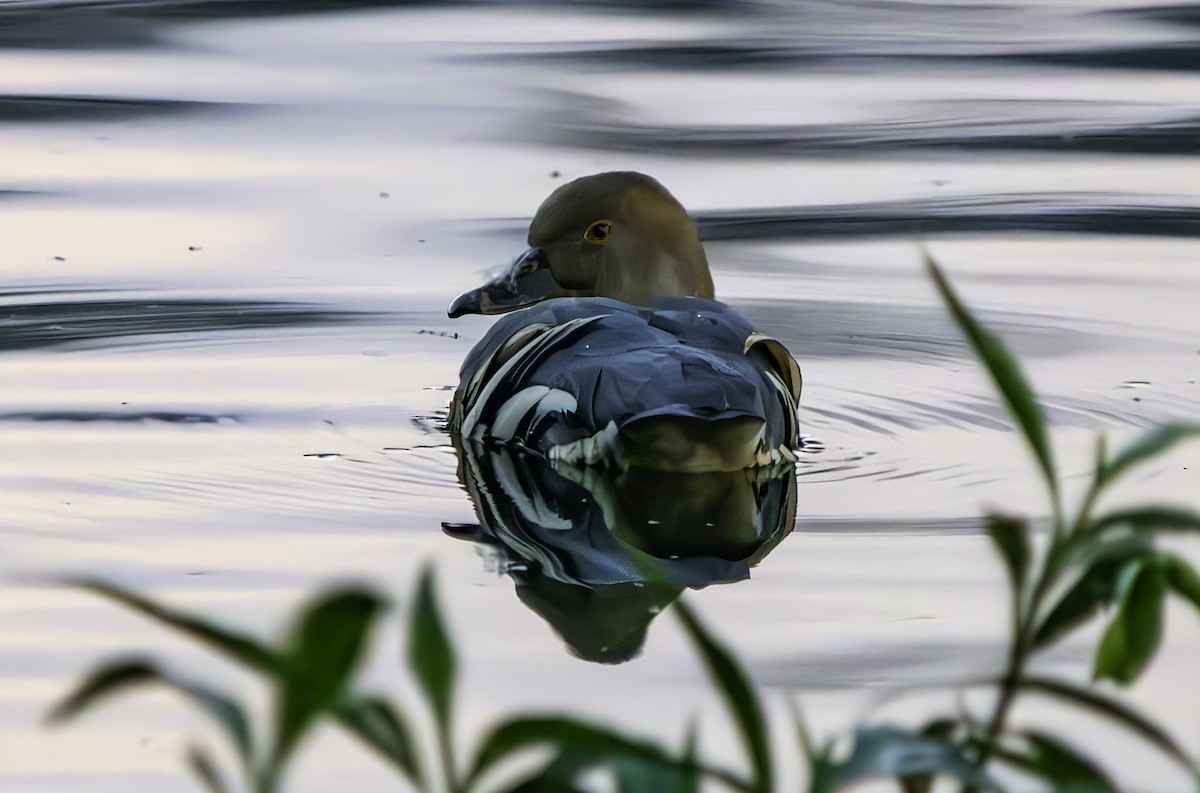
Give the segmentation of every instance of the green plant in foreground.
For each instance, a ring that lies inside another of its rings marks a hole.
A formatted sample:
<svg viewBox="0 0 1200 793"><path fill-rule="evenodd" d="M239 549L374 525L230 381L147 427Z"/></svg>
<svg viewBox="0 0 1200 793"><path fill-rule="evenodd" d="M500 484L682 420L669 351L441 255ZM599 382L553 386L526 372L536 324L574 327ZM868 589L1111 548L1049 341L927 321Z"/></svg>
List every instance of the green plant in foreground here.
<svg viewBox="0 0 1200 793"><path fill-rule="evenodd" d="M407 663L428 703L432 718L436 773L427 768L408 715L392 700L353 692L353 667L384 601L359 587L325 592L301 611L292 639L278 650L246 635L163 606L115 585L89 580L78 585L142 613L266 676L276 689L273 749L257 753L245 706L230 695L189 680L143 658L123 658L103 663L49 714L52 722L72 718L110 695L137 685L154 683L177 691L215 721L237 752L246 791L265 793L278 789L288 761L318 716L330 717L389 762L418 791L494 790L524 793L581 791L578 781L590 769L608 769L621 792L696 793L705 777L733 790L766 793L774 786L773 763L763 705L735 657L714 638L685 604L676 609L713 682L725 700L751 762L750 778L709 765L695 755L695 731L687 736L682 752L674 753L651 741L630 737L616 730L560 715L524 715L502 721L483 736L464 770L454 756L451 724L457 660L435 597L432 575L427 570L417 585L406 644ZM955 747L940 738L908 735L891 727L861 728L848 759L834 764L826 753L810 753L815 791L832 791L867 778L919 772L945 773L964 781L994 787ZM188 765L211 793L230 793L234 790L206 751L195 745L188 749ZM488 780L505 762L531 749L550 749L550 759L514 783Z"/></svg>
<svg viewBox="0 0 1200 793"><path fill-rule="evenodd" d="M1200 779L1195 763L1162 730L1121 703L1093 689L1030 673L1030 659L1083 625L1105 607L1111 607L1104 633L1094 657L1093 677L1128 685L1144 671L1161 640L1164 600L1173 591L1200 608L1200 576L1186 560L1156 546L1155 537L1159 532L1200 529L1200 515L1183 506L1153 504L1098 512L1099 500L1119 478L1185 439L1200 434L1199 426L1176 424L1156 428L1110 456L1101 437L1098 444L1093 478L1073 515L1064 510L1045 417L1018 364L1003 344L969 313L934 262L927 258L928 270L951 315L988 372L1031 449L1049 495L1052 523L1044 551L1034 552L1027 519L1000 514L988 515L985 529L1006 564L1011 590L1011 628L1007 667L999 683L999 693L990 716L981 725L962 719L930 724L929 732L957 735L981 768L993 758L1057 785L1070 785L1094 791L1114 790L1113 784L1094 762L1060 741L1036 732L1009 733L1007 726L1012 706L1020 694L1038 693L1101 715L1148 740Z"/></svg>
<svg viewBox="0 0 1200 793"><path fill-rule="evenodd" d="M300 742L317 717L331 710L341 718L364 721L370 704L346 699L342 691L352 672L383 602L379 597L364 589L345 589L322 595L302 611L289 639L281 648L270 648L249 637L200 619L176 613L120 588L96 581L81 581L80 586L110 598L179 630L190 638L224 651L232 660L258 671L269 673L277 687L270 745L259 748L245 707L232 696L168 670L150 659L127 657L108 662L89 675L49 716L50 721L62 721L79 713L104 696L138 684L155 683L177 691L214 720L230 742L239 761L245 788L260 793L272 793L278 789L281 774ZM215 793L233 790L207 751L195 745L188 749L188 764L209 790Z"/></svg>
<svg viewBox="0 0 1200 793"><path fill-rule="evenodd" d="M213 719L234 747L246 791L272 793L279 789L288 761L318 716L330 717L376 752L416 790L462 792L488 789L526 793L579 790L575 780L598 765L613 770L621 791L658 791L695 793L702 773L727 781L733 788L748 789L734 775L715 769L702 769L695 759L691 740L678 755L650 741L634 739L605 727L556 715L526 715L502 721L483 737L465 768L455 758L452 725L457 659L435 598L432 573L425 571L417 584L406 643L406 662L427 702L433 719L433 747L423 747L404 709L392 699L355 692L352 673L384 600L360 588L338 589L321 595L302 611L290 641L275 649L254 638L164 606L115 585L88 579L77 584L148 616L267 678L276 691L276 704L272 729L275 739L269 751L257 751L245 707L232 696L186 679L142 658L123 658L105 663L88 675L48 716L55 723L78 715L109 695L139 684L155 683L177 691ZM536 748L551 749L551 757L516 783L492 782L493 772L514 756ZM188 764L210 793L230 793L234 790L206 751L193 745L188 752ZM421 749L430 748L437 759L431 769Z"/></svg>
<svg viewBox="0 0 1200 793"><path fill-rule="evenodd" d="M178 675L140 656L108 662L89 675L50 715L55 722L77 715L106 696L137 684L154 683L176 690L212 718L229 739L241 766L242 788L253 793L276 793L299 744L318 718L331 718L375 751L417 791L465 793L488 790L524 793L583 791L585 773L605 769L620 793L696 793L704 779L736 791L767 793L775 788L777 764L762 700L733 654L709 634L686 603L674 607L728 711L748 759L747 775L719 768L698 755L694 728L678 751L607 727L559 715L522 715L504 720L484 734L464 764L455 753L453 722L457 658L436 601L432 576L427 570L418 582L408 623L406 661L428 706L434 729L415 732L407 712L396 700L355 691L354 669L385 602L365 588L346 588L324 593L302 610L288 639L280 648L166 607L119 587L92 580L79 585L151 617L265 677L276 693L272 723L254 733L245 707L232 696ZM1012 615L1008 658L991 711L982 719L964 711L912 731L886 725L857 727L849 743L816 745L796 712L799 748L809 768L809 793L832 793L868 779L896 778L906 793L928 792L936 775L953 779L967 790L1000 790L987 771L993 761L1050 784L1052 790L1103 793L1116 788L1097 763L1053 735L1008 727L1011 708L1021 695L1046 695L1127 728L1178 762L1200 781L1195 763L1162 728L1100 690L1031 673L1030 659L1108 609L1107 624L1095 653L1093 677L1127 685L1144 672L1161 640L1163 602L1171 591L1200 607L1200 576L1185 560L1155 545L1159 532L1200 529L1200 516L1186 508L1162 504L1102 510L1101 497L1123 475L1200 431L1196 426L1171 425L1154 430L1110 456L1101 441L1092 480L1072 515L1064 512L1043 413L1014 358L967 310L931 260L929 272L955 320L991 376L1032 450L1050 495L1052 526L1042 549L1035 549L1026 519L1000 514L988 515L985 527L1008 571ZM211 793L234 791L207 751L192 746L188 764ZM518 756L542 758L515 781L510 761Z"/></svg>

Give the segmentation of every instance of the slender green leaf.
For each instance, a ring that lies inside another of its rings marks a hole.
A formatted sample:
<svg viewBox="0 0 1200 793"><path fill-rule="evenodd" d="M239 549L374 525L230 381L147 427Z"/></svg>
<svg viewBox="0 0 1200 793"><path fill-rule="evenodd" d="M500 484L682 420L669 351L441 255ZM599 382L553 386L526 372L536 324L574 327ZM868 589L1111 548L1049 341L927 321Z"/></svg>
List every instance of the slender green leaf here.
<svg viewBox="0 0 1200 793"><path fill-rule="evenodd" d="M550 760L532 774L506 789L507 793L576 793L583 793L590 787L580 780L596 763L596 758L589 753L577 751L568 747L558 747L557 752Z"/></svg>
<svg viewBox="0 0 1200 793"><path fill-rule="evenodd" d="M1134 560L1154 554L1153 546L1143 537L1134 537L1124 541L1110 542L1102 544L1091 543L1089 564L1075 582L1049 610L1034 633L1033 648L1041 648L1054 643L1092 618L1102 607L1116 599L1118 575Z"/></svg>
<svg viewBox="0 0 1200 793"><path fill-rule="evenodd" d="M454 649L444 625L436 597L432 570L427 568L422 571L411 616L408 649L408 662L410 668L416 676L441 723L447 723L450 715L457 665Z"/></svg>
<svg viewBox="0 0 1200 793"><path fill-rule="evenodd" d="M1022 519L1002 515L994 514L988 516L985 526L986 531L1004 560L1014 594L1014 598L1018 597L1024 586L1027 577L1031 556L1027 522Z"/></svg>
<svg viewBox="0 0 1200 793"><path fill-rule="evenodd" d="M1039 766L1038 761L1032 757L1029 750L1025 748L1016 749L1010 746L997 746L994 750L992 756L997 760L1003 762L1028 776L1044 780L1048 778L1048 773L1043 771ZM1095 789L1084 784L1059 783L1050 788L1055 793L1107 793L1107 788Z"/></svg>
<svg viewBox="0 0 1200 793"><path fill-rule="evenodd" d="M665 766L655 763L647 763L638 758L623 757L612 758L611 764L617 783L617 790L621 793L644 793L648 791L695 791L699 775L694 768L689 769L681 765Z"/></svg>
<svg viewBox="0 0 1200 793"><path fill-rule="evenodd" d="M1200 425L1174 423L1158 427L1139 437L1123 448L1111 459L1104 464L1094 486L1096 490L1102 489L1121 475L1139 464L1163 453L1179 442L1200 434Z"/></svg>
<svg viewBox="0 0 1200 793"><path fill-rule="evenodd" d="M1127 530L1121 532L1111 531L1101 535L1091 534L1071 539L1061 550L1060 569L1074 566L1086 569L1101 563L1114 563L1121 567L1126 562L1140 556L1155 554L1155 544L1153 534Z"/></svg>
<svg viewBox="0 0 1200 793"><path fill-rule="evenodd" d="M612 767L618 761L635 763L669 773L687 771L681 760L674 758L659 746L642 740L630 738L608 729L566 718L548 716L544 717L522 717L505 722L492 729L479 744L464 786L467 790L474 788L482 776L499 763L515 754L534 747L550 747L558 753L557 759L546 770L553 770L555 778L567 778L581 769L601 765ZM704 771L725 778L720 772Z"/></svg>
<svg viewBox="0 0 1200 793"><path fill-rule="evenodd" d="M1100 516L1094 520L1089 532L1095 534L1100 534L1114 528L1127 527L1135 532L1156 531L1193 531L1200 530L1200 514L1186 507L1166 505L1152 505L1119 510Z"/></svg>
<svg viewBox="0 0 1200 793"><path fill-rule="evenodd" d="M724 697L737 726L746 751L751 761L755 790L765 793L772 790L774 771L766 722L761 703L752 687L744 670L727 650L710 635L687 605L679 601L675 608L690 638L699 651L712 680Z"/></svg>
<svg viewBox="0 0 1200 793"><path fill-rule="evenodd" d="M1107 463L1107 437L1102 433L1097 435L1094 461L1092 490L1096 491L1096 483L1101 481L1104 475L1104 470Z"/></svg>
<svg viewBox="0 0 1200 793"><path fill-rule="evenodd" d="M412 731L403 713L386 701L376 697L343 696L332 708L333 715L349 732L375 750L393 765L415 786L420 787L421 771Z"/></svg>
<svg viewBox="0 0 1200 793"><path fill-rule="evenodd" d="M1200 609L1200 573L1186 560L1174 554L1164 553L1161 558L1167 577L1168 584L1173 591Z"/></svg>
<svg viewBox="0 0 1200 793"><path fill-rule="evenodd" d="M209 793L232 793L232 789L227 785L215 763L206 751L197 746L189 746L186 755L187 764L189 768Z"/></svg>
<svg viewBox="0 0 1200 793"><path fill-rule="evenodd" d="M47 722L53 724L71 719L92 706L99 700L126 688L158 681L158 669L153 662L143 658L127 658L108 662L88 674L65 699L55 706L47 716Z"/></svg>
<svg viewBox="0 0 1200 793"><path fill-rule="evenodd" d="M1104 634L1096 654L1093 673L1096 679L1109 678L1127 685L1138 677L1152 658L1161 640L1163 608L1167 587L1166 576L1162 566L1155 560L1142 559L1130 563L1121 573L1117 588L1117 608Z"/></svg>
<svg viewBox="0 0 1200 793"><path fill-rule="evenodd" d="M1004 397L1005 402L1032 450L1051 494L1057 499L1058 486L1043 412L1016 360L999 339L975 319L959 298L934 260L927 253L925 259L927 268L953 319L965 336Z"/></svg>
<svg viewBox="0 0 1200 793"><path fill-rule="evenodd" d="M686 759L679 766L671 767L622 754L613 756L598 755L590 751L569 747L560 747L555 757L531 776L506 789L508 793L581 793L594 787L586 783L585 774L594 769L603 769L612 773L618 793L642 793L647 790L656 793L698 793L699 772L695 764Z"/></svg>
<svg viewBox="0 0 1200 793"><path fill-rule="evenodd" d="M282 763L318 714L332 708L343 691L367 641L371 628L384 603L378 595L364 589L346 588L325 593L304 610L294 630L283 660L277 715L276 741L272 757L275 764Z"/></svg>
<svg viewBox="0 0 1200 793"><path fill-rule="evenodd" d="M997 791L1001 789L983 770L963 755L957 747L943 740L915 734L889 726L860 727L855 733L854 744L849 756L840 762L825 760L826 764L810 785L810 793L831 793L871 779L886 778L906 778L929 774L949 777L972 789Z"/></svg>
<svg viewBox="0 0 1200 793"><path fill-rule="evenodd" d="M700 793L701 776L697 756L698 732L696 724L693 720L689 725L685 740L683 752L680 759L678 775L674 787L666 789L674 793Z"/></svg>
<svg viewBox="0 0 1200 793"><path fill-rule="evenodd" d="M1200 771L1188 756L1164 730L1123 703L1101 694L1093 688L1078 686L1050 678L1029 675L1022 679L1022 690L1039 692L1103 716L1145 739L1193 773Z"/></svg>
<svg viewBox="0 0 1200 793"><path fill-rule="evenodd" d="M1056 793L1118 793L1116 787L1106 773L1092 761L1057 739L1044 733L1029 731L1023 735L1029 743L1030 749L1029 757L1032 762L1032 770L1043 779L1053 783Z"/></svg>
<svg viewBox="0 0 1200 793"><path fill-rule="evenodd" d="M1025 596L1025 580L1028 576L1032 554L1030 550L1030 528L1024 519L1000 515L989 515L985 524L985 529L1004 562L1004 567L1008 572L1009 589L1012 600L1014 637L1019 629L1024 608L1021 603Z"/></svg>
<svg viewBox="0 0 1200 793"><path fill-rule="evenodd" d="M106 663L89 674L70 695L57 705L47 717L51 723L67 720L90 708L102 700L131 687L155 683L180 693L212 718L228 736L244 763L249 766L253 751L251 734L245 713L236 701L204 685L164 671L152 661L142 658L127 658Z"/></svg>
<svg viewBox="0 0 1200 793"><path fill-rule="evenodd" d="M502 788L500 793L588 793L592 789L575 784L572 780L577 772L564 770L556 765L551 765L539 771L532 777L523 779L511 786Z"/></svg>
<svg viewBox="0 0 1200 793"><path fill-rule="evenodd" d="M792 717L793 723L802 757L807 764L811 765L817 753L806 721L798 703L793 697L789 696L785 698Z"/></svg>
<svg viewBox="0 0 1200 793"><path fill-rule="evenodd" d="M255 638L214 624L204 619L172 610L119 586L95 579L79 579L69 582L76 586L104 596L168 626L226 655L236 661L257 671L270 673L278 670L279 662L277 656Z"/></svg>

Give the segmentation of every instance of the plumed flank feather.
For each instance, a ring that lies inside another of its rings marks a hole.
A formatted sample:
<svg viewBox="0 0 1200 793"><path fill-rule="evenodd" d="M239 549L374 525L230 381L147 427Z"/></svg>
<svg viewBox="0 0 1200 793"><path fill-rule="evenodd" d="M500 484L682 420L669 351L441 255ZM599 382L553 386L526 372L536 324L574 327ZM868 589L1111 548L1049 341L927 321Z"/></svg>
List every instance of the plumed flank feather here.
<svg viewBox="0 0 1200 793"><path fill-rule="evenodd" d="M680 205L657 182L641 174L614 172L581 179L557 189L542 205L529 230L532 249L518 259L510 273L456 299L449 313L492 313L520 308L499 320L465 360L451 412L451 429L466 441L511 443L539 452L557 465L647 468L680 472L728 471L792 460L798 437L795 413L801 386L799 367L781 343L754 331L736 311L711 299L711 276L692 223Z"/></svg>

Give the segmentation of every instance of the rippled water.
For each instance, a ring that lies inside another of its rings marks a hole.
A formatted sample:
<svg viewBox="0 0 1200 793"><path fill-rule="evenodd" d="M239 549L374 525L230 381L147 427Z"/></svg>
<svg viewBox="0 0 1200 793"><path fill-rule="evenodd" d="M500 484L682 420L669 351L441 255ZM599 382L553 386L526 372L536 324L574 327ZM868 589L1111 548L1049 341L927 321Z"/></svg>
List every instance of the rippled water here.
<svg viewBox="0 0 1200 793"><path fill-rule="evenodd" d="M474 521L447 437L436 426L461 360L489 320L445 318L448 299L521 250L526 221L545 194L568 178L604 169L640 169L661 179L698 218L720 296L790 347L805 371L797 528L744 583L691 594L700 611L740 650L760 684L801 690L817 725L833 734L899 687L925 692L883 710L902 721L941 701L930 685L974 679L999 667L1004 624L1001 572L977 530L984 505L1042 513L1038 484L1007 419L934 297L919 265L925 244L982 314L1018 350L1049 409L1067 472L1085 475L1094 432L1121 437L1169 417L1196 417L1200 403L1200 12L1185 3L670 3L649 14L632 6L361 3L358 11L305 14L278 2L6 2L0 2L0 442L0 788L6 790L190 790L177 758L185 735L201 728L164 697L131 701L53 735L36 725L48 702L100 653L153 647L206 674L228 673L109 606L45 584L47 574L94 572L265 631L315 583L364 576L403 595L422 561L436 559L467 665L464 729L471 732L511 705L568 706L667 735L695 713L704 677L669 617L655 622L640 660L609 668L570 658L556 634L518 599L486 550L446 538L440 526ZM1200 747L1196 620L1173 612L1168 650L1134 695L1193 748ZM385 772L332 735L302 764L296 790L386 789ZM1135 485L1142 492L1197 499L1195 450L1170 457ZM1158 789L1185 789L1155 758L1097 731L1121 757L1118 777ZM1066 675L1087 676L1084 645L1065 647L1052 660ZM1024 714L1090 736L1092 728L1034 708ZM372 664L377 680L396 677L389 644ZM714 730L714 751L735 754Z"/></svg>

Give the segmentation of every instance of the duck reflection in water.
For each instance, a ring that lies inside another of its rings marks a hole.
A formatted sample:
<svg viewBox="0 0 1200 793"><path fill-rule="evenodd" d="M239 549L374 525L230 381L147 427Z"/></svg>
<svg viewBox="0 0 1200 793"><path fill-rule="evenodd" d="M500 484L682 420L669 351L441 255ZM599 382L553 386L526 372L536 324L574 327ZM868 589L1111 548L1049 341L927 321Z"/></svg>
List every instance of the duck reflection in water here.
<svg viewBox="0 0 1200 793"><path fill-rule="evenodd" d="M499 567L515 581L518 598L552 625L574 655L593 662L620 663L639 655L650 621L685 589L739 581L792 530L796 511L796 480L792 463L728 472L676 473L639 469L616 471L595 467L553 466L538 454L502 446L469 442L456 444L460 460L459 475L475 506L479 525L443 525L448 534L485 545L498 557Z"/></svg>

